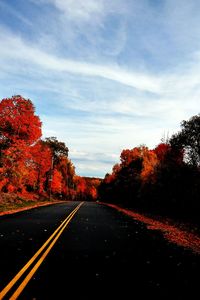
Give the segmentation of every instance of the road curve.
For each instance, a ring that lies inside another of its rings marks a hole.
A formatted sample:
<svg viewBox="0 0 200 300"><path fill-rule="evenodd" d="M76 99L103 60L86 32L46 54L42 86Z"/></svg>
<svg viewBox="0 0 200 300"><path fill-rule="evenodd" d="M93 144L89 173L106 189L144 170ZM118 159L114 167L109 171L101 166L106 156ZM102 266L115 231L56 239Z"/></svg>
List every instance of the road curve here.
<svg viewBox="0 0 200 300"><path fill-rule="evenodd" d="M155 299L196 299L196 293L199 289L199 279L200 255L195 254L190 251L167 242L159 231L149 231L143 223L134 220L110 207L89 202L68 202L34 209L7 216L0 217L0 290L1 292L24 266L35 256L39 249L43 247L41 251L16 282L2 299L39 299L43 300L50 299L67 299L72 298L76 300L83 299L144 299L141 297L151 296ZM30 279L17 296L13 296L29 275Z"/></svg>

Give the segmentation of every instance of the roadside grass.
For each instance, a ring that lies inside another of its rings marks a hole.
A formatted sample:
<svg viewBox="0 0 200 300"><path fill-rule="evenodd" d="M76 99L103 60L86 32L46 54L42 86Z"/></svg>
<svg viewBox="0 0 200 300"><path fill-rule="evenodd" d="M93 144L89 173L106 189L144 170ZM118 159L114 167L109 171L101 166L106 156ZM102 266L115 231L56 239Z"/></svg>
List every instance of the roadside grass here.
<svg viewBox="0 0 200 300"><path fill-rule="evenodd" d="M4 212L9 210L13 210L21 208L26 208L30 206L32 206L36 204L36 201L30 200L28 201L23 201L19 202L9 203L0 204L0 212Z"/></svg>
<svg viewBox="0 0 200 300"><path fill-rule="evenodd" d="M15 194L1 193L0 196L0 215L3 215L25 210L35 207L40 206L51 204L58 202L62 202L60 201L55 199L51 199L51 202L48 197L39 197L35 195L30 195L30 199L29 197L26 198Z"/></svg>

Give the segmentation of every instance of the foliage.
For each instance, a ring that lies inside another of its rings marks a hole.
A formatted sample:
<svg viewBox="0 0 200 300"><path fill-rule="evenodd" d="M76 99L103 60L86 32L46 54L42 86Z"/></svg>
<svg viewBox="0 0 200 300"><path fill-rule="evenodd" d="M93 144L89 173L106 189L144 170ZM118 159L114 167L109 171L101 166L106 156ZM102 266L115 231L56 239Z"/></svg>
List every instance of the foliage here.
<svg viewBox="0 0 200 300"><path fill-rule="evenodd" d="M76 194L76 200L80 200L83 201L87 200L88 201L92 201L97 200L97 190L99 185L101 181L99 178L86 177L76 176L75 179L75 184L77 193Z"/></svg>
<svg viewBox="0 0 200 300"><path fill-rule="evenodd" d="M165 143L161 143L151 150L143 145L132 149L127 149L123 150L120 156L120 163L114 166L111 174L107 174L100 184L98 190L100 200L106 202L120 203L122 205L159 214L198 221L200 206L199 198L200 190L200 115L192 117L189 121L184 121L181 123L182 131L174 135Z"/></svg>
<svg viewBox="0 0 200 300"><path fill-rule="evenodd" d="M0 174L0 186L2 191L7 192L14 192L25 193L27 181L30 176L30 172L29 163L32 159L31 150L34 145L41 138L41 122L38 116L35 115L35 109L31 101L25 99L20 96L14 96L10 98L3 99L0 103Z"/></svg>
<svg viewBox="0 0 200 300"><path fill-rule="evenodd" d="M13 96L12 98L8 98L4 99L0 102L0 143L3 148L12 144L14 144L18 141L23 141L28 145L30 145L37 141L41 136L41 122L38 116L35 115L35 109L31 101L25 99L20 96Z"/></svg>

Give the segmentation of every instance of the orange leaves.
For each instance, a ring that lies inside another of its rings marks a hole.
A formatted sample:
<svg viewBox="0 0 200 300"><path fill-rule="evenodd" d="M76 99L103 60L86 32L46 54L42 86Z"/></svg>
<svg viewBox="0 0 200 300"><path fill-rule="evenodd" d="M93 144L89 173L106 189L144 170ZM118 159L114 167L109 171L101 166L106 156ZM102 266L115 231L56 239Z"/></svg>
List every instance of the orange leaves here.
<svg viewBox="0 0 200 300"><path fill-rule="evenodd" d="M100 183L100 179L96 178L84 177L79 176L75 176L76 194L77 199L88 200L95 200L97 197L97 189Z"/></svg>
<svg viewBox="0 0 200 300"><path fill-rule="evenodd" d="M174 163L181 164L183 161L183 153L180 151L176 151L172 149L170 145L166 143L160 143L154 150L150 150L144 146L136 147L130 150L128 149L122 151L120 158L121 164L113 167L113 174L108 177L104 179L109 182L115 178L119 172L120 168L126 168L131 169L137 161L141 160L142 164L141 170L139 172L141 181L145 181L150 180L150 181L155 180L155 171L158 165L165 163L169 163L170 161ZM132 172L136 171L136 169L132 168Z"/></svg>
<svg viewBox="0 0 200 300"><path fill-rule="evenodd" d="M140 177L142 181L147 181L145 180L151 179L150 178L154 171L154 169L158 162L158 159L156 154L155 151L151 150L144 146L139 146L141 147L136 147L130 150L123 150L120 157L121 162L120 166L118 165L114 166L112 175L116 174L119 170L121 168L127 168L132 169L132 173L133 172L139 171ZM141 169L139 169L139 162L141 162Z"/></svg>
<svg viewBox="0 0 200 300"><path fill-rule="evenodd" d="M124 167L125 167L129 166L131 162L141 156L141 152L140 148L137 147L130 150L128 149L122 151L120 158L121 162L121 166Z"/></svg>
<svg viewBox="0 0 200 300"><path fill-rule="evenodd" d="M143 154L143 162L142 166L141 177L142 181L151 180L154 178L154 173L155 167L156 167L158 163L158 159L157 156L154 151L148 150L146 147L146 151Z"/></svg>

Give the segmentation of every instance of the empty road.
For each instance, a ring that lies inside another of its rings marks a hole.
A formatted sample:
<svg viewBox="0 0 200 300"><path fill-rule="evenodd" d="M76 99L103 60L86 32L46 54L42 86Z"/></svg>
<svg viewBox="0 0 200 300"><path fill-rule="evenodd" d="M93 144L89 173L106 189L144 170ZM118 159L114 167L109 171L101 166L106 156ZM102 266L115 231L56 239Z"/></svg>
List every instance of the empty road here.
<svg viewBox="0 0 200 300"><path fill-rule="evenodd" d="M73 201L41 207L10 215L0 217L0 299L36 299L43 300L76 299L146 299L153 296L153 299L198 299L200 287L199 273L200 269L200 255L196 254L191 251L167 242L159 231L148 230L145 224L136 221L112 208L96 203L86 202L82 203Z"/></svg>

